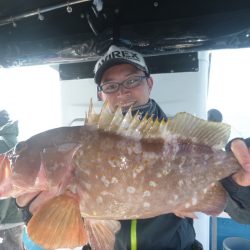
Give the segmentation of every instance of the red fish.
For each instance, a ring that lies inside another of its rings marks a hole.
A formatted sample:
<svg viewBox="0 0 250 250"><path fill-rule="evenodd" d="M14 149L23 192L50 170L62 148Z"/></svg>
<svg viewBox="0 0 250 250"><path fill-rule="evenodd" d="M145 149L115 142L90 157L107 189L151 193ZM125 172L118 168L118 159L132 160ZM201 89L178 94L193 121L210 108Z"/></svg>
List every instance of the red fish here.
<svg viewBox="0 0 250 250"><path fill-rule="evenodd" d="M67 247L72 248L89 243L93 249L112 249L114 245L114 236L119 228L118 220L129 219L147 218L176 211L201 212L211 215L219 214L225 207L227 197L224 190L218 181L237 171L240 167L235 158L231 153L222 150L229 137L230 127L222 123L208 122L186 113L180 113L168 121L154 121L150 116L140 121L136 115L132 117L130 111L124 117L119 110L112 114L105 104L100 114L96 114L90 109L85 126L65 127L57 128L40 133L23 142L18 143L14 149L1 156L0 181L0 198L15 197L31 192L46 190L55 190L56 197L45 203L33 216L28 225L28 230L30 238L47 249L51 249Z"/></svg>

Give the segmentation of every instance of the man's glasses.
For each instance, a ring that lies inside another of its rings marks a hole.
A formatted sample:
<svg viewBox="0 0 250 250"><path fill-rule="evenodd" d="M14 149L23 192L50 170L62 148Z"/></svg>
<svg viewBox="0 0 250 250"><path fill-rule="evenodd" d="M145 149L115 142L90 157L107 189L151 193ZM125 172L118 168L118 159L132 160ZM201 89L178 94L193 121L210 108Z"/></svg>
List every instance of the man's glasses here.
<svg viewBox="0 0 250 250"><path fill-rule="evenodd" d="M131 89L136 87L140 85L144 79L148 78L148 76L132 76L122 82L108 82L104 84L99 86L99 91L103 91L106 94L114 93L118 91L121 85L125 88L127 89Z"/></svg>

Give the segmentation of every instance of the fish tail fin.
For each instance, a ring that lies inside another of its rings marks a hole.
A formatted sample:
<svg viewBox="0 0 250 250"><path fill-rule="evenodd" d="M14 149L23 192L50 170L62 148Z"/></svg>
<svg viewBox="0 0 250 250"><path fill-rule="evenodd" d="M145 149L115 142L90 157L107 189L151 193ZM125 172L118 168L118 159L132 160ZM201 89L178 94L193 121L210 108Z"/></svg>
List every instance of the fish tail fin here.
<svg viewBox="0 0 250 250"><path fill-rule="evenodd" d="M120 228L120 222L113 220L103 220L85 219L84 221L88 234L91 247L92 250L107 250L114 249L115 238L115 234Z"/></svg>
<svg viewBox="0 0 250 250"><path fill-rule="evenodd" d="M0 154L0 186L11 174L11 165L9 160L6 156L5 154Z"/></svg>
<svg viewBox="0 0 250 250"><path fill-rule="evenodd" d="M63 194L52 199L45 203L33 216L29 222L27 227L28 233L30 237L33 241L47 249L68 248L72 248L85 245L88 241L87 233L84 227L83 221L81 217L79 206L79 202L75 198L70 196L66 194Z"/></svg>

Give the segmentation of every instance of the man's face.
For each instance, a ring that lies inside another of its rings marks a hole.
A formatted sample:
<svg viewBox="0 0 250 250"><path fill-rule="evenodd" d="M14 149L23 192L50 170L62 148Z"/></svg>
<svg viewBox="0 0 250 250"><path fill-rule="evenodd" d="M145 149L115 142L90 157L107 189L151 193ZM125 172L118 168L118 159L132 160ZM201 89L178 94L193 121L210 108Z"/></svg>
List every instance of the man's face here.
<svg viewBox="0 0 250 250"><path fill-rule="evenodd" d="M153 85L153 81L151 77L147 77L149 78L144 78L138 86L130 89L125 88L121 84L118 91L114 93L104 94L106 93L100 91L99 96L103 101L108 100L111 110L113 111L119 106L126 108L131 106L136 107L147 103L149 99L150 93ZM131 77L136 76L145 76L145 73L137 68L130 64L120 64L111 67L106 70L103 75L101 81L101 86L110 82L116 82L120 83L126 80Z"/></svg>

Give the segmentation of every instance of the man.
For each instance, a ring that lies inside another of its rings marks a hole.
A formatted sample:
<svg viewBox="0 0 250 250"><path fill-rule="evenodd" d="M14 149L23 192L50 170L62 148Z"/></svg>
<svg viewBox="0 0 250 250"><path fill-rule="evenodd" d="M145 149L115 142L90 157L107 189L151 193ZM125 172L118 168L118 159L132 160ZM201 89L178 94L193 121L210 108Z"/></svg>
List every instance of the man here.
<svg viewBox="0 0 250 250"><path fill-rule="evenodd" d="M98 93L101 100L108 100L110 106L114 111L117 106L121 106L124 112L132 105L132 112L138 112L142 117L147 113L159 119L168 119L155 101L149 98L153 85L153 79L149 76L149 71L142 56L138 53L112 46L104 57L97 62L95 69L95 81L98 85ZM195 239L195 234L192 219L178 217L173 214L167 214L150 219L129 221L121 221L121 229L116 236L115 249L119 250L132 249L140 249L144 250L149 249L191 249Z"/></svg>
<svg viewBox="0 0 250 250"><path fill-rule="evenodd" d="M123 48L119 48L115 46L111 46L107 53L98 61L94 69L95 75L95 81L97 84L99 98L103 101L108 100L110 108L114 111L117 106L121 106L124 113L132 106L132 113L138 113L142 117L146 114L152 115L156 118L168 120L166 116L159 106L154 100L150 99L150 94L154 83L143 58L139 53ZM183 250L202 249L200 245L195 240L195 234L192 219L183 217L182 213L180 217L173 214L168 214L149 219L121 221L121 228L116 235L115 250L133 249L142 250L152 249L156 250L165 249ZM242 166L242 170L230 177L230 186L231 182L240 187L240 185L246 186L250 185L250 153L243 140L235 140L232 144L232 150ZM31 213L47 199L49 199L42 193L28 206ZM29 202L32 195L18 198L17 201L20 206L24 206ZM237 206L241 206L233 196L232 201ZM229 185L225 184L226 188Z"/></svg>

